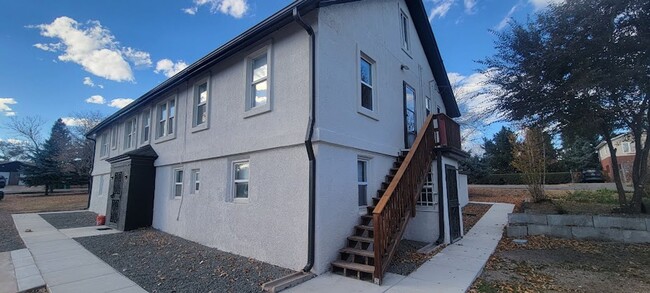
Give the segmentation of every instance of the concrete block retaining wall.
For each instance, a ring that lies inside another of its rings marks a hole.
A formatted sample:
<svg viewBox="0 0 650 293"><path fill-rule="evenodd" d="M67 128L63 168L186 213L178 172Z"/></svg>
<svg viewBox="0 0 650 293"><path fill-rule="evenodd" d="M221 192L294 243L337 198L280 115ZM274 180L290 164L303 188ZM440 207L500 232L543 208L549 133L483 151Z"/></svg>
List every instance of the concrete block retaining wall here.
<svg viewBox="0 0 650 293"><path fill-rule="evenodd" d="M518 213L508 214L508 220L507 235L510 237L524 237L530 235L545 235L562 238L585 239L603 240L630 243L650 243L650 218L621 217L589 215L551 215Z"/></svg>

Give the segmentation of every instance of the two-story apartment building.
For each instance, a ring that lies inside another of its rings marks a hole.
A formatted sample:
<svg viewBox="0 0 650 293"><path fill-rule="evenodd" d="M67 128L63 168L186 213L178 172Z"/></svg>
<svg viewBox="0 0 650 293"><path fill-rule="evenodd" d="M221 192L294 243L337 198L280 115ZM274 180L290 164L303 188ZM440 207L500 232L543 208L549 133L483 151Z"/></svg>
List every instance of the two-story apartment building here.
<svg viewBox="0 0 650 293"><path fill-rule="evenodd" d="M634 139L632 135L628 133L625 133L612 138L612 143L616 151L616 157L622 182L627 183L632 183L632 172L635 154ZM613 170L611 156L607 143L603 141L596 146L596 148L603 171L609 181L613 181Z"/></svg>
<svg viewBox="0 0 650 293"><path fill-rule="evenodd" d="M258 24L143 95L131 104L112 115L89 132L88 137L96 140L90 210L108 216L109 222L130 221L121 215L138 213L155 228L202 244L292 269L321 273L332 268L380 282L397 240L403 237L422 241L448 243L461 237L462 223L458 200L457 161L465 155L460 149L459 127L449 117L460 116L434 36L421 0L378 0L370 1L298 0ZM143 172L122 168L126 158L135 165L152 164ZM152 201L137 209L119 202L127 200Z"/></svg>

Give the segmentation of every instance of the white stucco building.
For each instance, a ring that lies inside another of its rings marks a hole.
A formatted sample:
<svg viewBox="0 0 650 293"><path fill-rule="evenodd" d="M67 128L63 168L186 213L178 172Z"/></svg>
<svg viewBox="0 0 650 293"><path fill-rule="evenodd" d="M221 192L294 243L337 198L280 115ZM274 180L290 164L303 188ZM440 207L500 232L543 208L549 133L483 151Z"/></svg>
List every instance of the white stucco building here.
<svg viewBox="0 0 650 293"><path fill-rule="evenodd" d="M406 228L391 236L429 242L451 242L463 235L458 190L464 187L456 178L458 162L466 153L461 152L458 125L448 118L460 115L447 75L421 0L328 1L298 0L191 65L108 118L88 133L96 142L90 210L107 215L109 221L130 221L120 218L123 213L149 217L154 228L215 248L296 270L304 268L318 275L344 262L365 264L358 278L373 266L372 247L363 243L374 237L371 228L374 206L383 200L387 210L399 195L381 197L391 185L405 184L408 164L414 171L424 154L430 154L433 161L425 165L432 174L419 176L411 184L422 186L413 218L411 209L401 208L408 213ZM128 157L133 162L148 156L152 165L151 180L132 177L143 173L119 166ZM152 209L152 212L134 212L131 206L119 202L152 201L138 209ZM142 187L144 191L133 194L133 187ZM358 262L354 252L366 257ZM436 143L423 146L427 138ZM350 235L363 238L355 243Z"/></svg>

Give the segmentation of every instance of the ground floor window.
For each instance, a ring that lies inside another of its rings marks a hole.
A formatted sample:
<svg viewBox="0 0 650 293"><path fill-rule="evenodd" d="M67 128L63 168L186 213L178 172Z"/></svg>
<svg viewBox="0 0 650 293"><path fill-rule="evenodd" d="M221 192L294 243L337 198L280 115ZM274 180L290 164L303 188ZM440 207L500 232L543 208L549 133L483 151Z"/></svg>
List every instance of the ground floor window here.
<svg viewBox="0 0 650 293"><path fill-rule="evenodd" d="M173 191L174 197L180 197L182 196L183 184L183 170L181 169L174 169L174 187Z"/></svg>
<svg viewBox="0 0 650 293"><path fill-rule="evenodd" d="M200 189L200 170L198 169L193 169L191 173L192 187L192 194L198 194Z"/></svg>
<svg viewBox="0 0 650 293"><path fill-rule="evenodd" d="M416 204L419 206L431 207L435 206L438 202L437 196L437 192L434 192L434 185L433 176L432 172L429 172L426 177L426 180L421 191L420 196Z"/></svg>
<svg viewBox="0 0 650 293"><path fill-rule="evenodd" d="M233 162L233 196L235 201L240 200L247 200L249 197L249 187L250 171L249 169L250 165L248 160L244 161L239 161Z"/></svg>
<svg viewBox="0 0 650 293"><path fill-rule="evenodd" d="M368 182L367 177L368 161L361 159L357 161L357 166L358 188L358 206L367 206L367 196Z"/></svg>

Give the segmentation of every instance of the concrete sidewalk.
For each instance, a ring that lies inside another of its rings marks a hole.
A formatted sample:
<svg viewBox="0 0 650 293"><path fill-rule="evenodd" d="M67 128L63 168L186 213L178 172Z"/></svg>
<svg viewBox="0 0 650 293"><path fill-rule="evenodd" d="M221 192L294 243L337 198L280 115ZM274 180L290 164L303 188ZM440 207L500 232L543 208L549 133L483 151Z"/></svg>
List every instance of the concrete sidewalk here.
<svg viewBox="0 0 650 293"><path fill-rule="evenodd" d="M115 233L111 231L97 231L96 227L87 229L85 233L72 233L56 229L37 214L14 214L13 218L18 231L34 260L37 268L51 293L100 292L147 292L135 283L122 275L110 266L88 251L68 235L80 235L87 236L95 234Z"/></svg>
<svg viewBox="0 0 650 293"><path fill-rule="evenodd" d="M383 292L395 293L438 292L466 292L474 281L480 274L488 259L495 249L502 236L503 228L507 223L507 214L512 212L514 204L488 203L493 205L490 209L468 233L462 240L448 246L408 276L387 273L381 287L366 281L360 281L334 274L327 273L288 290L286 292Z"/></svg>

